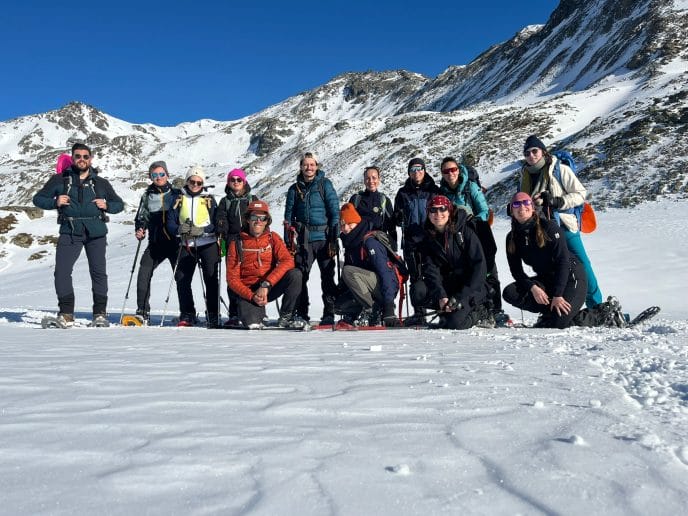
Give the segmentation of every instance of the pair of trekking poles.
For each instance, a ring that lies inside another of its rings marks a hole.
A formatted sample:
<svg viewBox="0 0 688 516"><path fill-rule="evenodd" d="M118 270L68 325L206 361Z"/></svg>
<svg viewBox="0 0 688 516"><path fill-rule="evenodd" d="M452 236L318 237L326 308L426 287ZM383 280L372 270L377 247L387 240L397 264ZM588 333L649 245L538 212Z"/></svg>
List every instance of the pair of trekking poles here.
<svg viewBox="0 0 688 516"><path fill-rule="evenodd" d="M160 326L164 326L168 306L171 295L172 286L175 279L183 248L180 244L175 261L164 305ZM121 311L120 320L121 325L125 317L124 313L129 296L131 284L140 252L142 240L139 240L130 273L130 275ZM218 249L220 255L217 263L218 271L218 309L222 304L229 312L229 308L221 294L221 264L222 258L221 253L221 249ZM207 295L200 257L196 251L196 265L198 266L204 302L206 307L206 320L208 319L207 304ZM194 238L194 248L197 248L196 243L196 238ZM220 246L218 241L218 248Z"/></svg>

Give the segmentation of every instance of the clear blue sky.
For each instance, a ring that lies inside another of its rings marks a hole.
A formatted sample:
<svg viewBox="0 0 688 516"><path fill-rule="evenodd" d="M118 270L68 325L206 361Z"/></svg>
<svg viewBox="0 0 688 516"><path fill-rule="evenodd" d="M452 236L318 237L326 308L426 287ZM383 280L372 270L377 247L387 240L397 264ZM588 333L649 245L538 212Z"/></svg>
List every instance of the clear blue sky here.
<svg viewBox="0 0 688 516"><path fill-rule="evenodd" d="M405 69L434 77L450 65L466 64L490 46L510 38L525 25L545 23L559 1L549 0L464 2L427 0L399 1L351 0L347 2L308 1L276 2L270 0L251 2L216 1L157 1L75 2L27 0L5 3L0 11L0 62L4 72L0 84L0 120L55 109L72 100L84 101L114 116L132 122L168 125L205 118L230 121L255 112L294 95L322 84L340 73L353 71Z"/></svg>

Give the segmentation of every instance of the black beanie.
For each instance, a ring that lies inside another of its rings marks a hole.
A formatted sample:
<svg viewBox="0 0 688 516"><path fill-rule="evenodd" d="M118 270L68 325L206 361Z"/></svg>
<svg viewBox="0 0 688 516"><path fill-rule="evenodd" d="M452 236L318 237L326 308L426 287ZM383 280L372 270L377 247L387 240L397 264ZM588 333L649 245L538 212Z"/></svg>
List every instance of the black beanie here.
<svg viewBox="0 0 688 516"><path fill-rule="evenodd" d="M411 167L415 165L420 165L424 168L422 169L425 170L426 166L424 161L420 158L415 158L411 159L408 165L407 171L410 173Z"/></svg>
<svg viewBox="0 0 688 516"><path fill-rule="evenodd" d="M524 152L529 149L534 148L538 148L546 152L547 150L546 146L542 142L536 135L530 135L526 140L524 146Z"/></svg>

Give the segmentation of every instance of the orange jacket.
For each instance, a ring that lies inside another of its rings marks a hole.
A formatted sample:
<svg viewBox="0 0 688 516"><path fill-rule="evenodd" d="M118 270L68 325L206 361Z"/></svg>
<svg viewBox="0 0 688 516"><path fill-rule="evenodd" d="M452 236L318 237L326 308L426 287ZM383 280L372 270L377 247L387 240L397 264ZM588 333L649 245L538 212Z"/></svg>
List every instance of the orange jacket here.
<svg viewBox="0 0 688 516"><path fill-rule="evenodd" d="M280 281L287 272L295 267L294 259L281 238L277 233L267 230L257 238L244 231L240 233L242 256L241 258L237 249L236 241L231 241L227 252L226 265L227 284L236 294L245 299L251 300L254 293L251 287L262 281L267 281L273 286Z"/></svg>

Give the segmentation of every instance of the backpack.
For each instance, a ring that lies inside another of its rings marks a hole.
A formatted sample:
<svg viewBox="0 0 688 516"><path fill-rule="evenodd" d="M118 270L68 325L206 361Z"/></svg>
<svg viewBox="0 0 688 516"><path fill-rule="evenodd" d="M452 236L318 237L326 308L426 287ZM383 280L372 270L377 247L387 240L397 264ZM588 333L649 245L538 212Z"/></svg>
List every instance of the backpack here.
<svg viewBox="0 0 688 516"><path fill-rule="evenodd" d="M464 164L460 164L461 171L466 174L468 178L463 188L462 193L465 199L471 199L470 194L470 183L475 182L484 194L487 192L487 188L482 185L480 180L478 171L472 166ZM489 208L487 223L492 226L494 219L494 212L492 208ZM475 212L474 205L470 208Z"/></svg>
<svg viewBox="0 0 688 516"><path fill-rule="evenodd" d="M585 201L581 205L554 213L557 223L560 223L559 217L559 213L566 213L575 215L578 223L578 228L580 232L589 233L596 229L596 223L594 211L590 204ZM555 179L562 185L561 175L560 162L568 166L572 171L575 176L577 176L577 167L574 159L571 153L565 150L558 150L551 153L557 158L553 174Z"/></svg>

